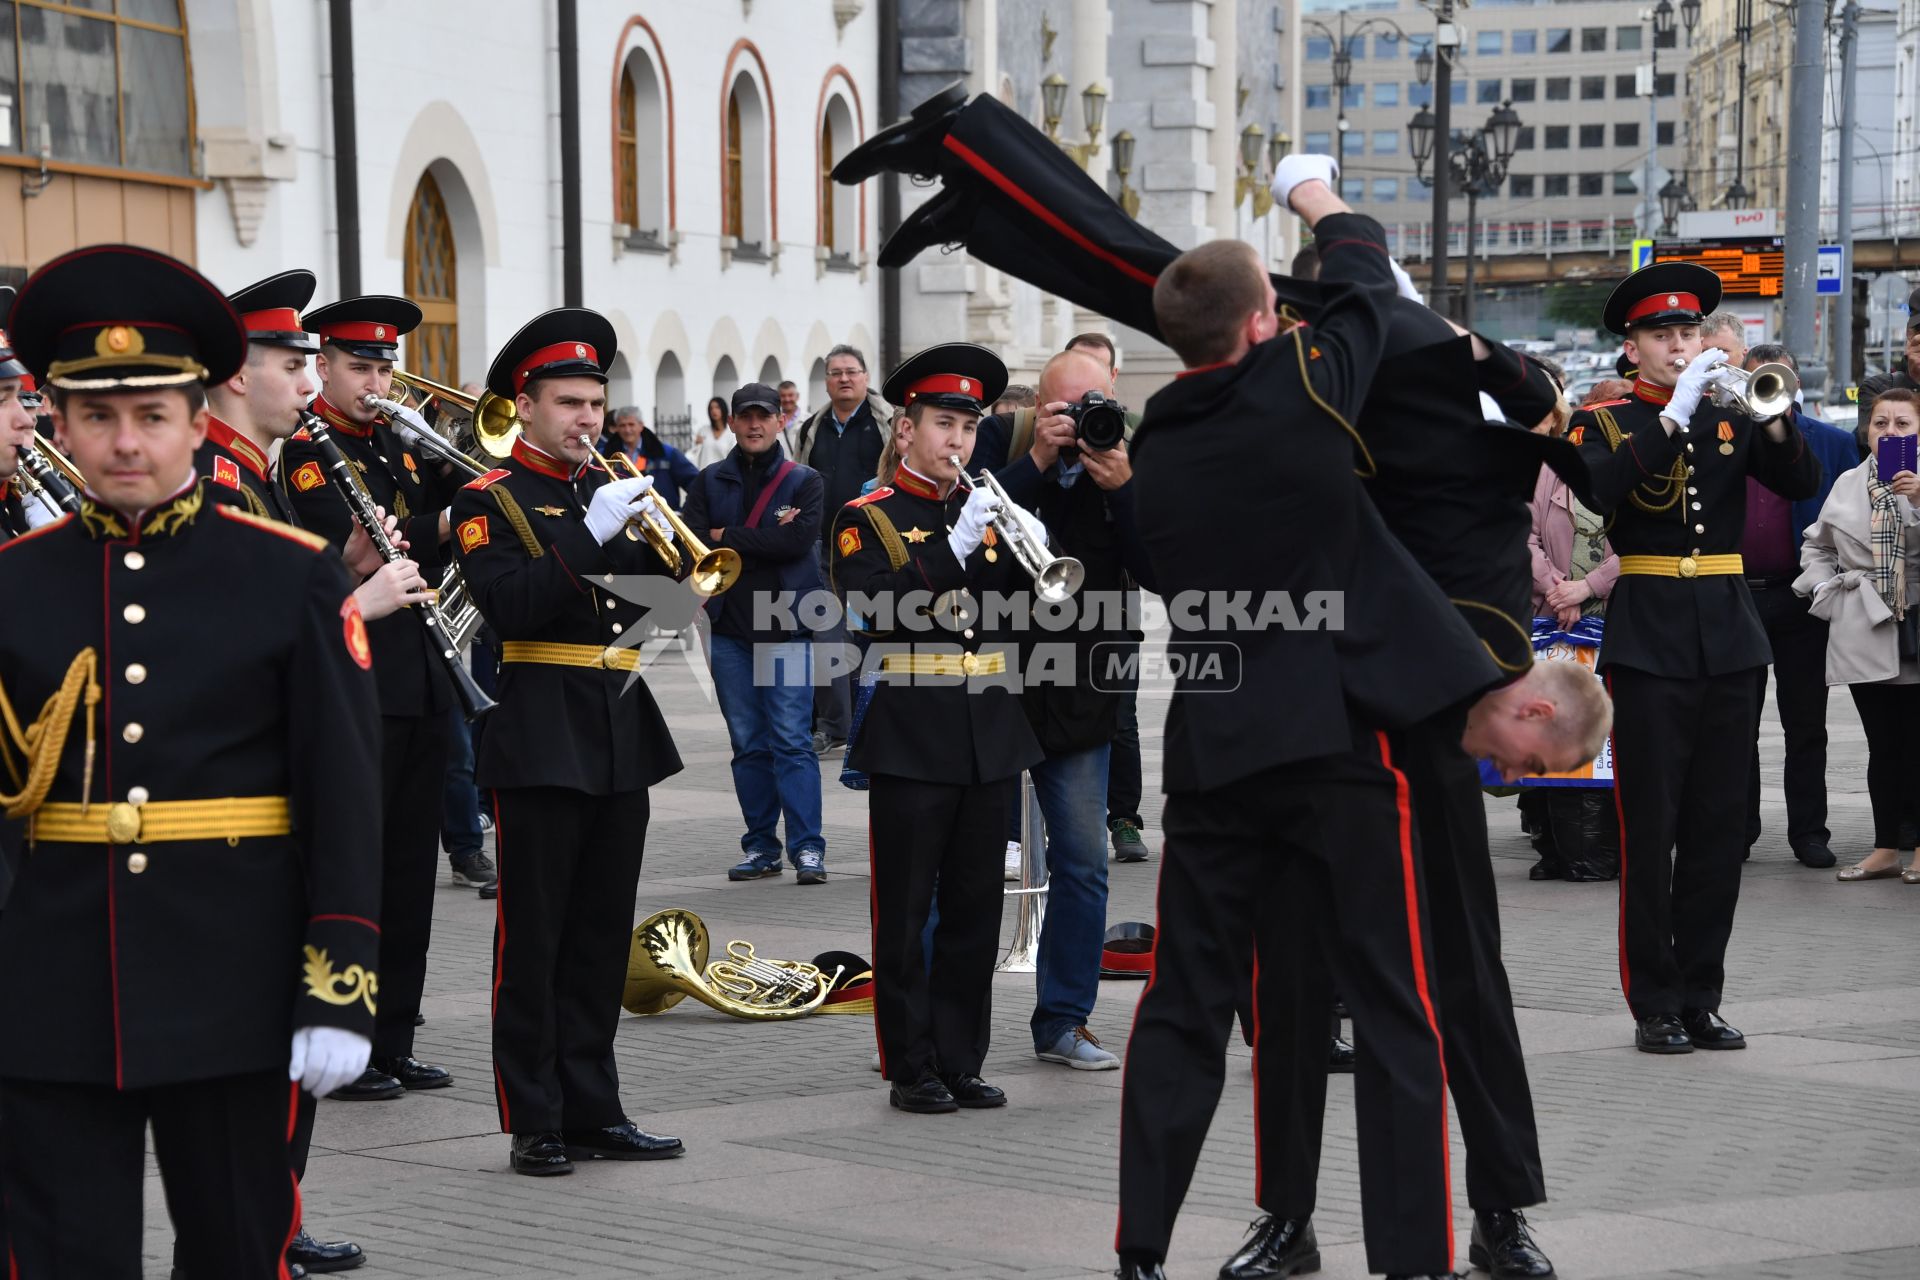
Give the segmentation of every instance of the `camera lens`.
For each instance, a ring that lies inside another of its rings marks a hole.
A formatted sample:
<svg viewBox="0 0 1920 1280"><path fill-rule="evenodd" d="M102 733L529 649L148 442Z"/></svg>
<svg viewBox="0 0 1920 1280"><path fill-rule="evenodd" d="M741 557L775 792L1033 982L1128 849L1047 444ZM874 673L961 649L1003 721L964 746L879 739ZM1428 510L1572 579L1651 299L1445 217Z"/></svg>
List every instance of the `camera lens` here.
<svg viewBox="0 0 1920 1280"><path fill-rule="evenodd" d="M1102 451L1110 450L1123 441L1126 427L1124 408L1096 393L1089 393L1078 406L1077 423L1077 437L1085 448Z"/></svg>

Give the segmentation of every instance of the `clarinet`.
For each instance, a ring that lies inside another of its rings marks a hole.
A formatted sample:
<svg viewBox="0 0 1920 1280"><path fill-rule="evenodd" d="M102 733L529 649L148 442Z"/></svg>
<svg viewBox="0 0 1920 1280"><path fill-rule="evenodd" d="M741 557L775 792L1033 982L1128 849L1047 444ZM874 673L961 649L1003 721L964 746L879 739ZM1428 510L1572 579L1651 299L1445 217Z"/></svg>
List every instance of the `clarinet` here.
<svg viewBox="0 0 1920 1280"><path fill-rule="evenodd" d="M316 415L302 411L303 424L323 458L350 513L384 561L390 564L406 558L387 536L374 503L352 465L333 438L325 421ZM427 600L415 613L455 687L466 720L472 721L492 710L496 704L476 683L450 638L452 631L434 599Z"/></svg>
<svg viewBox="0 0 1920 1280"><path fill-rule="evenodd" d="M82 504L78 494L62 473L49 462L36 446L29 444L18 449L20 464L45 496L69 513L79 514Z"/></svg>

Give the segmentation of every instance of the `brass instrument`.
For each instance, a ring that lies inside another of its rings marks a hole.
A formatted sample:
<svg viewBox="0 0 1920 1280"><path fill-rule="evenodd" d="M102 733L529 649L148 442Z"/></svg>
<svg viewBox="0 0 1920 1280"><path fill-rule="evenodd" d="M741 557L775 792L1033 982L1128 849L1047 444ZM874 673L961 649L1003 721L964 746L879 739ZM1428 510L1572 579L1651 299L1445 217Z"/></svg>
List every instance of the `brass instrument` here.
<svg viewBox="0 0 1920 1280"><path fill-rule="evenodd" d="M1751 371L1721 367L1713 370L1714 386L1711 396L1716 403L1756 420L1772 419L1790 411L1799 393L1800 382L1795 371L1784 362L1762 363Z"/></svg>
<svg viewBox="0 0 1920 1280"><path fill-rule="evenodd" d="M1076 558L1052 555L1048 550L1039 520L1015 502L990 472L983 470L977 482L968 477L958 456L954 455L949 458L959 473L959 483L971 493L978 487L984 487L1000 500L1002 510L992 519L992 526L1020 566L1034 579L1036 596L1045 603L1060 603L1077 592L1085 578L1085 567Z"/></svg>
<svg viewBox="0 0 1920 1280"><path fill-rule="evenodd" d="M19 466L15 476L23 495L39 503L51 518L80 511L80 494L85 486L84 476L57 448L36 432L32 443L19 448Z"/></svg>
<svg viewBox="0 0 1920 1280"><path fill-rule="evenodd" d="M416 412L435 431L473 462L475 450L493 460L507 457L522 428L513 400L485 390L477 397L395 367L392 373L393 402Z"/></svg>
<svg viewBox="0 0 1920 1280"><path fill-rule="evenodd" d="M788 1020L808 1015L820 1007L845 969L838 966L831 976L809 962L760 959L747 941L730 941L724 958L710 960L710 936L700 916L683 909L666 909L647 917L633 931L628 973L621 1004L631 1013L646 1016L663 1012L689 995L717 1010L741 1018L760 1021Z"/></svg>
<svg viewBox="0 0 1920 1280"><path fill-rule="evenodd" d="M711 596L728 590L739 578L742 567L739 553L729 548L709 548L662 499L651 491L643 496L647 508L632 522L675 576L679 573L682 561L676 539L685 546L693 558L693 567L688 580L697 594ZM645 474L622 454L599 457L610 474L622 474L630 478ZM579 438L592 453L593 441L584 434Z"/></svg>

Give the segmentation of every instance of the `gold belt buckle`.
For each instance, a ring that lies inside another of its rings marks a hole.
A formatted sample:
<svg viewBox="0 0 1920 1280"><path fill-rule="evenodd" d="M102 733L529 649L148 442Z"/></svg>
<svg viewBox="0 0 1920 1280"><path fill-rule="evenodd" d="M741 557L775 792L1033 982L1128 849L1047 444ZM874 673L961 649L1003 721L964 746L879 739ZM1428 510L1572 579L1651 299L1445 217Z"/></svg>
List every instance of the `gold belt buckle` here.
<svg viewBox="0 0 1920 1280"><path fill-rule="evenodd" d="M964 652L960 659L960 667L965 676L971 677L977 675L981 665L978 656L972 652Z"/></svg>
<svg viewBox="0 0 1920 1280"><path fill-rule="evenodd" d="M601 651L600 658L600 665L605 669L611 670L618 669L618 648L614 646L608 646Z"/></svg>
<svg viewBox="0 0 1920 1280"><path fill-rule="evenodd" d="M127 802L115 802L108 810L106 829L109 842L116 845L130 844L138 839L142 824L140 812L136 806Z"/></svg>
<svg viewBox="0 0 1920 1280"><path fill-rule="evenodd" d="M1693 556L1684 556L1679 559L1677 568L1679 577L1690 579L1697 576L1699 569L1698 561Z"/></svg>

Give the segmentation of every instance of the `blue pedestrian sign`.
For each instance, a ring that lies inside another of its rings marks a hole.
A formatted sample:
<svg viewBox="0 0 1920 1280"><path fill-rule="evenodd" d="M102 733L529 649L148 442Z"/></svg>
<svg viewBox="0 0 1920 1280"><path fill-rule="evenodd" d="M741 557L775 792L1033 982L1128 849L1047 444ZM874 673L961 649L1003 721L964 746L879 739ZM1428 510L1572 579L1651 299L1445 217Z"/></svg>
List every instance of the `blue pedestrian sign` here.
<svg viewBox="0 0 1920 1280"><path fill-rule="evenodd" d="M1843 293L1844 270L1844 251L1841 245L1820 245L1818 249L1815 278L1816 295L1839 295Z"/></svg>

